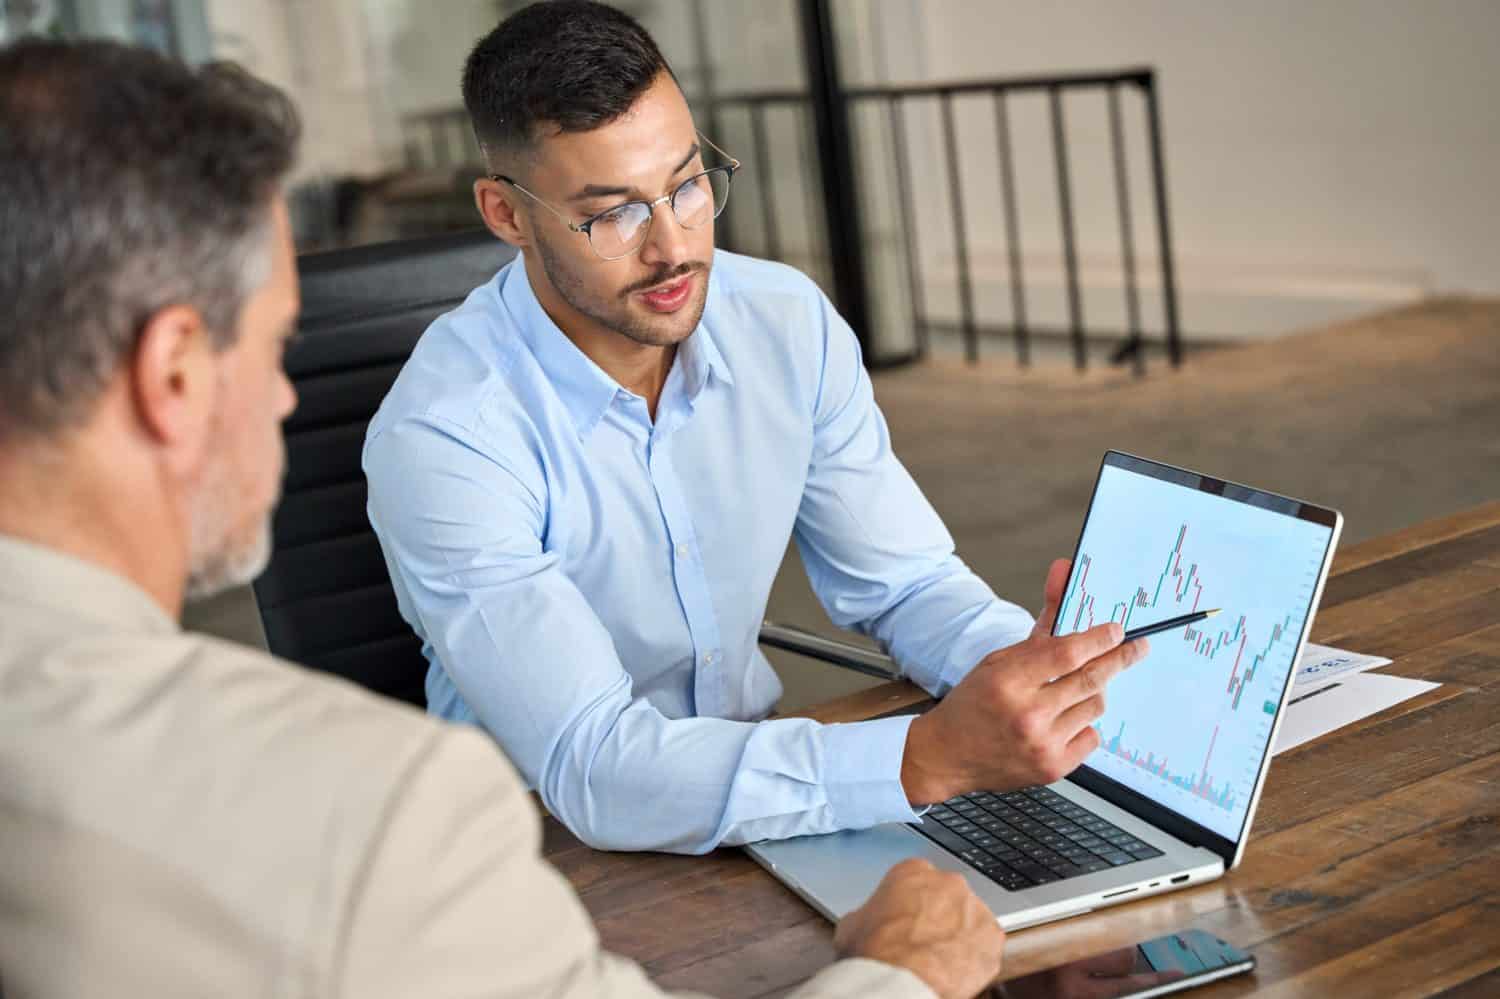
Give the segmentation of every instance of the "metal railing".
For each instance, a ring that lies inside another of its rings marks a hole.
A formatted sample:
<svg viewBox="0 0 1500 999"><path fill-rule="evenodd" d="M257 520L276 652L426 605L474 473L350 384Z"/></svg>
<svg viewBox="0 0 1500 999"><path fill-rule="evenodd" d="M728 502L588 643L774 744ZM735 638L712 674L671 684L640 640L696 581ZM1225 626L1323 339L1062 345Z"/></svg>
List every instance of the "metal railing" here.
<svg viewBox="0 0 1500 999"><path fill-rule="evenodd" d="M910 112L924 104L936 103L941 141L939 148L947 188L957 286L958 328L967 360L978 361L980 338L1010 337L1020 366L1031 364L1034 337L1057 334L1067 338L1075 366L1081 370L1088 364L1088 340L1100 336L1119 341L1111 352L1112 363L1131 362L1138 373L1144 371L1147 340L1142 316L1136 231L1126 153L1122 92L1138 93L1144 103L1146 139L1160 275L1163 348L1173 367L1182 361L1175 268L1171 240L1160 109L1153 69L1134 68L1121 71L850 88L841 93L850 110L872 105L883 110L891 138L897 199L904 236L908 302L918 357L928 352L931 331L944 325L927 311L926 283L916 250L917 187L912 160ZM1099 92L1106 103L1120 250L1125 329L1092 331L1084 314L1070 150L1062 97L1075 92ZM1010 118L1010 99L1019 94L1045 94L1063 262L1067 325L1059 331L1033 322L1023 254L1015 149ZM976 303L974 263L967 223L970 216L960 163L964 154L955 120L955 100L989 97L993 110L1010 313L1009 323L980 322ZM807 92L780 90L706 96L691 100L705 122L724 123L745 114L759 199L760 253L775 259L784 256L783 222L793 210L817 220L821 213L810 203L787 207L778 196L766 115L775 108L797 110L805 129L812 130L811 98ZM408 164L415 167L450 167L474 160L475 152L464 111L455 108L405 118ZM734 250L744 242L733 213L725 213L720 244ZM850 232L869 233L859 217L845 220ZM804 200L812 186L802 184Z"/></svg>
<svg viewBox="0 0 1500 999"><path fill-rule="evenodd" d="M1015 161L1008 98L1019 93L1044 93L1047 100L1066 293L1067 326L1063 332L1070 342L1076 367L1087 366L1089 329L1083 310L1072 177L1063 96L1074 91L1100 91L1107 103L1115 204L1119 227L1125 326L1111 359L1116 362L1131 361L1137 371L1143 371L1146 340L1140 305L1140 277L1125 144L1121 91L1139 91L1145 104L1146 138L1160 272L1164 348L1172 365L1179 365L1182 354L1160 114L1153 69L1138 68L1111 72L849 88L843 95L852 108L873 105L883 108L890 133L900 217L906 243L905 259L911 316L920 354L927 353L930 329L939 325L927 312L922 271L915 248L917 196L908 119L911 108L926 102L936 102L940 124L942 169L946 180L956 273L960 333L968 360L978 360L981 333L1011 337L1019 365L1030 364L1035 326L1028 318L1028 291L1023 260ZM988 96L993 106L999 168L997 176L1005 236L1011 318L1007 325L981 324L976 306L974 268L966 222L969 216L960 165L962 153L954 111L955 99ZM775 220L781 215L772 183L764 125L767 107L806 105L809 96L795 91L770 91L740 94L720 94L704 102L718 119L739 110L749 114L759 184L766 254L775 258L780 251Z"/></svg>

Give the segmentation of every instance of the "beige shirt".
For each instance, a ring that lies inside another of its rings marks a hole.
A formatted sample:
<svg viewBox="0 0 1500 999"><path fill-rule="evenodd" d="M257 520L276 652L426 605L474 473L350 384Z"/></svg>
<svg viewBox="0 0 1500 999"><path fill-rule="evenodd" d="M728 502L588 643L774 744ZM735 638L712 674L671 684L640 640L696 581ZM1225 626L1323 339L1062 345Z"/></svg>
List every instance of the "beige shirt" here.
<svg viewBox="0 0 1500 999"><path fill-rule="evenodd" d="M539 820L514 771L486 738L254 651L182 631L144 592L110 572L0 535L0 978L6 999L52 996L289 996L410 997L489 996L631 997L660 995L634 964L601 951L591 922L563 878L539 857ZM931 996L911 973L867 960L831 965L795 994L800 997Z"/></svg>

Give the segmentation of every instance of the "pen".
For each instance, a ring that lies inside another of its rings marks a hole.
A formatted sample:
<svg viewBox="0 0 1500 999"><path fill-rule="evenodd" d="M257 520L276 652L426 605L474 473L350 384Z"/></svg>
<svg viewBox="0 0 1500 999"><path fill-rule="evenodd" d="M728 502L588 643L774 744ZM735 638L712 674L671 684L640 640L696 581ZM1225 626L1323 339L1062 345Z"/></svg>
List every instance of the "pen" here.
<svg viewBox="0 0 1500 999"><path fill-rule="evenodd" d="M1123 641L1128 641L1189 625L1213 616L1219 613L1219 609L1209 609L1169 619L1152 624L1139 627L1125 632Z"/></svg>

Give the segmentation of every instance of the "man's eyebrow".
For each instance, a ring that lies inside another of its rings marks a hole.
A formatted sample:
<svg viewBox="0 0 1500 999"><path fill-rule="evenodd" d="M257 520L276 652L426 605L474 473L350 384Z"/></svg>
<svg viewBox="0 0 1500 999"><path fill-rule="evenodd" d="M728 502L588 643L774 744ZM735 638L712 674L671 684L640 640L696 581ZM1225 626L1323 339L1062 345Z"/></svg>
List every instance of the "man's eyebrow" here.
<svg viewBox="0 0 1500 999"><path fill-rule="evenodd" d="M671 173L674 175L682 171L699 153L701 148L699 144L695 142L690 148L686 155L674 169Z"/></svg>
<svg viewBox="0 0 1500 999"><path fill-rule="evenodd" d="M601 185L589 184L584 187L567 199L570 202L591 200L614 196L626 196L636 193L633 188L619 187L613 187Z"/></svg>
<svg viewBox="0 0 1500 999"><path fill-rule="evenodd" d="M640 196L640 192L632 188L613 186L589 184L570 196L566 201L577 202L617 196ZM673 176L681 172L701 151L699 144L695 142L681 161L672 171Z"/></svg>

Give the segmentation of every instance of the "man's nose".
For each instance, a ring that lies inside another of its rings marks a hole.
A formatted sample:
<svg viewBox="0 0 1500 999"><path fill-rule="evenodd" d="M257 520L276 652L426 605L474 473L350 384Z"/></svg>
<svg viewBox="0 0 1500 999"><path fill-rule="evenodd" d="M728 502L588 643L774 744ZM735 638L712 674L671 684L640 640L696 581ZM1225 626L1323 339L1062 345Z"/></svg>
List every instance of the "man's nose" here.
<svg viewBox="0 0 1500 999"><path fill-rule="evenodd" d="M674 267L684 262L689 256L687 232L679 223L670 202L664 202L654 207L654 214L641 255L643 262Z"/></svg>

